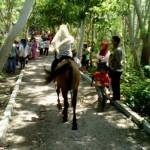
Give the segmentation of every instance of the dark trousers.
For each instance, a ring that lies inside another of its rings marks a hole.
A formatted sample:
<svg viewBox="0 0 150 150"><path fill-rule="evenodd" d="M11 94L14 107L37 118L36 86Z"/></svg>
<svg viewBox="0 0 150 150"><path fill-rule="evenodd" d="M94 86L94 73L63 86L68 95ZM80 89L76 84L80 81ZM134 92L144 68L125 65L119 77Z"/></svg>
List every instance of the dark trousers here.
<svg viewBox="0 0 150 150"><path fill-rule="evenodd" d="M64 59L69 59L73 60L73 58L69 56L62 56L61 58L57 59L58 58L54 59L54 61L52 62L51 69L52 73L53 72L57 66L57 64L63 60Z"/></svg>
<svg viewBox="0 0 150 150"><path fill-rule="evenodd" d="M40 48L40 55L43 55L43 48Z"/></svg>
<svg viewBox="0 0 150 150"><path fill-rule="evenodd" d="M111 83L113 94L113 100L120 100L120 79L122 72L114 71L110 70Z"/></svg>
<svg viewBox="0 0 150 150"><path fill-rule="evenodd" d="M26 61L26 57L20 57L20 61L21 67L20 69L24 69L25 67Z"/></svg>
<svg viewBox="0 0 150 150"><path fill-rule="evenodd" d="M15 73L16 69L16 57L9 57L8 60L8 68L7 68L9 73Z"/></svg>
<svg viewBox="0 0 150 150"><path fill-rule="evenodd" d="M49 48L45 48L44 51L44 55L48 56L48 52Z"/></svg>
<svg viewBox="0 0 150 150"><path fill-rule="evenodd" d="M97 100L99 100L98 104L100 105L101 104L102 108L103 110L106 104L107 96L105 91L105 87L103 86L98 86L97 88L96 86L96 91L97 89L99 99ZM99 102L101 101L101 103Z"/></svg>

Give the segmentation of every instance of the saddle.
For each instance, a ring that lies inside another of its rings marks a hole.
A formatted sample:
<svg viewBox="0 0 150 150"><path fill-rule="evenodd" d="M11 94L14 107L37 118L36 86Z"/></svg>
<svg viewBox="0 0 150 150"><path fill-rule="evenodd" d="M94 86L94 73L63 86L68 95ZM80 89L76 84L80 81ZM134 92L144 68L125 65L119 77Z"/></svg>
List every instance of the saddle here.
<svg viewBox="0 0 150 150"><path fill-rule="evenodd" d="M71 61L69 60L73 60L74 61L72 57L68 56L62 56L62 57L58 59L56 64L55 69L56 71L59 67L60 68L64 65L65 65L69 62Z"/></svg>
<svg viewBox="0 0 150 150"><path fill-rule="evenodd" d="M71 60L72 60L74 59L68 56L64 56L59 59L55 59L53 63L52 63L50 76L48 80L51 82L54 78L62 72L64 72L64 70L67 70L65 69L71 66L70 63L71 65Z"/></svg>
<svg viewBox="0 0 150 150"><path fill-rule="evenodd" d="M70 59L64 59L59 62L58 63L55 69L56 70L69 63L70 63Z"/></svg>

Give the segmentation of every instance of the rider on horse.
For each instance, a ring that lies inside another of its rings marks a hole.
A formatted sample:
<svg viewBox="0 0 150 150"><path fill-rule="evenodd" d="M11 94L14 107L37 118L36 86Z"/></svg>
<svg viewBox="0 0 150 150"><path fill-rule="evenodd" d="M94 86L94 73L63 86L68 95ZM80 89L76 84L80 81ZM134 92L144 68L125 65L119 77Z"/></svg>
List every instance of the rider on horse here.
<svg viewBox="0 0 150 150"><path fill-rule="evenodd" d="M68 30L67 25L63 25L65 24L61 25L60 26L60 27L58 31L54 37L51 43L53 46L55 50L55 55L56 53L54 61L52 62L51 69L51 77L53 81L55 74L54 72L59 62L60 62L65 59L72 59L73 61L72 54L71 46L74 41L74 39L71 35Z"/></svg>

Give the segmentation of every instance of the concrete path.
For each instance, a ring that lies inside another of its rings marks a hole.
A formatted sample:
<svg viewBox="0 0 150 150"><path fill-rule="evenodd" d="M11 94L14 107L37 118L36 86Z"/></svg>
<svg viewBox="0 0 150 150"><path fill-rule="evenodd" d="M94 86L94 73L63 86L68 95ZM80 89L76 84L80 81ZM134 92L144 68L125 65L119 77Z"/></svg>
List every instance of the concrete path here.
<svg viewBox="0 0 150 150"><path fill-rule="evenodd" d="M69 121L66 123L62 123L61 112L58 111L56 106L57 102L57 98L54 86L53 84L48 85L44 85L44 75L43 66L47 65L49 57L42 57L44 58L39 58L35 61L30 62L25 70L24 76L21 83L20 87L20 91L17 97L14 112L10 126L7 135L7 147L4 149L13 150L150 150L150 137L137 128L137 127L131 120L127 118L122 114L115 110L113 106L107 105L105 112L101 113L96 113L95 109L97 96L96 97L95 89L89 85L86 81L82 79L80 85L78 97L77 113L78 121L78 131L71 131L72 110L70 107L69 112Z"/></svg>

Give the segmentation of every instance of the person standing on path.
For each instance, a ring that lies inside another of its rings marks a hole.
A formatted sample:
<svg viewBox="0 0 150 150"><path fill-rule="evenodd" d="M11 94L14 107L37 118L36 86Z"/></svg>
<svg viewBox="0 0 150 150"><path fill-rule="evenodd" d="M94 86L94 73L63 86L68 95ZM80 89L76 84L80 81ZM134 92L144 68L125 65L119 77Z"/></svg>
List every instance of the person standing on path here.
<svg viewBox="0 0 150 150"><path fill-rule="evenodd" d="M104 69L108 69L108 65L109 61L110 52L108 48L109 48L109 44L108 40L103 40L100 45L101 47L97 55L98 62L97 65L97 70L100 71L100 70L106 68Z"/></svg>
<svg viewBox="0 0 150 150"><path fill-rule="evenodd" d="M14 43L13 43L11 51L8 58L8 72L11 73L15 73L16 71L16 60L17 50L15 40Z"/></svg>
<svg viewBox="0 0 150 150"><path fill-rule="evenodd" d="M19 46L19 53L20 65L21 65L20 69L24 69L25 68L26 60L26 59L28 55L27 44L27 40L25 39L21 39Z"/></svg>
<svg viewBox="0 0 150 150"><path fill-rule="evenodd" d="M109 62L110 72L111 82L112 90L113 94L112 101L119 100L120 100L120 78L123 70L122 67L123 54L122 49L123 48L119 47L120 42L120 38L117 36L113 36L112 39L112 52L110 56Z"/></svg>
<svg viewBox="0 0 150 150"><path fill-rule="evenodd" d="M44 55L48 56L49 46L50 42L49 44L49 41L47 37L44 42Z"/></svg>
<svg viewBox="0 0 150 150"><path fill-rule="evenodd" d="M37 43L35 37L33 37L32 42L31 50L32 54L32 59L36 59L37 55Z"/></svg>

